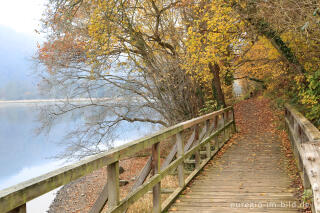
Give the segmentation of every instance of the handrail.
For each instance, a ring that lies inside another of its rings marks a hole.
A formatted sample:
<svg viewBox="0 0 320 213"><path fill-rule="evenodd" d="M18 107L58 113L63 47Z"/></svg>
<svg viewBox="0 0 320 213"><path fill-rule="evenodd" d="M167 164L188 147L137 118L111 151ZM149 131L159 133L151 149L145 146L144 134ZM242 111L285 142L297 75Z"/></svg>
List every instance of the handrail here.
<svg viewBox="0 0 320 213"><path fill-rule="evenodd" d="M311 189L313 193L313 201L312 210L316 213L320 213L320 148L320 132L312 123L293 107L289 104L285 104L285 120L289 135L299 169L302 173L301 176L303 183L305 189Z"/></svg>
<svg viewBox="0 0 320 213"><path fill-rule="evenodd" d="M293 120L296 121L298 126L303 130L303 132L307 138L304 138L308 141L316 141L320 140L320 131L306 118L298 111L292 106L288 104L285 104L286 112L289 113L292 118L288 117L292 120L289 120L292 122Z"/></svg>
<svg viewBox="0 0 320 213"><path fill-rule="evenodd" d="M107 195L109 209L113 209L112 211L116 212L120 209L125 210L128 205L152 188L154 189L154 211L161 212L161 205L159 195L156 194L157 188L159 193L161 179L170 171L183 163L183 160L199 151L202 146L208 144L213 137L215 137L233 124L235 130L235 124L233 116L233 107L227 107L227 108L190 120L162 130L154 134L134 141L105 152L89 157L74 164L66 166L48 173L0 191L0 212L9 212L13 210L19 209L26 213L25 204L29 201L46 193L103 167L107 165L108 185L108 197ZM130 194L123 201L119 202L119 161L136 153L152 146L152 168L153 176L145 183L141 185ZM164 169L160 170L160 153L159 148L160 142L171 136L181 137L182 131L203 123L206 128L204 134L205 138L197 143L185 153L181 149L177 139L177 144L179 156ZM218 119L221 114L222 116L223 125L218 129ZM208 127L211 119L215 124L213 129ZM186 183L181 184L180 191ZM199 162L197 168L201 167L201 162ZM184 175L178 170L179 176ZM215 129L214 133L208 131ZM214 155L209 155L208 159L212 157Z"/></svg>

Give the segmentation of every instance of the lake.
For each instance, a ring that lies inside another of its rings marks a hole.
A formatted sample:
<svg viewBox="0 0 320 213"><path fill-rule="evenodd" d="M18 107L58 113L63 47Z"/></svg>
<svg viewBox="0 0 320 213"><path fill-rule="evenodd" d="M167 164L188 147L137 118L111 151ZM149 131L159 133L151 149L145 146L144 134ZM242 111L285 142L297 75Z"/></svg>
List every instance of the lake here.
<svg viewBox="0 0 320 213"><path fill-rule="evenodd" d="M36 134L36 129L40 127L40 122L36 121L39 111L39 104L25 103L14 103L6 104L0 103L0 190L37 176L41 175L65 165L65 161L52 158L63 151L64 147L57 144L64 140L65 134L72 130L75 126L79 124L81 117L75 116L67 116L54 126L48 135L43 133L39 135ZM115 142L115 146L140 138L159 129L159 127L155 125L143 123L134 123L122 122L116 132L119 136ZM55 190L27 204L28 211L35 213L45 212L53 199Z"/></svg>
<svg viewBox="0 0 320 213"><path fill-rule="evenodd" d="M52 158L65 149L60 143L64 140L64 136L80 123L82 119L83 112L76 115L66 116L58 123L53 127L48 135L43 133L37 136L36 131L40 126L40 122L37 121L40 107L47 103L42 102L36 103L31 103L20 101L20 103L6 103L0 102L0 190L37 176L41 175L58 168L67 164L63 161ZM134 123L122 122L115 132L119 135L114 144L116 146L142 137L158 130L160 126L143 123ZM57 189L34 200L27 203L27 208L29 212L36 213L41 213L46 212L58 189ZM243 92L240 80L236 80L233 85L233 89L235 96L241 96Z"/></svg>

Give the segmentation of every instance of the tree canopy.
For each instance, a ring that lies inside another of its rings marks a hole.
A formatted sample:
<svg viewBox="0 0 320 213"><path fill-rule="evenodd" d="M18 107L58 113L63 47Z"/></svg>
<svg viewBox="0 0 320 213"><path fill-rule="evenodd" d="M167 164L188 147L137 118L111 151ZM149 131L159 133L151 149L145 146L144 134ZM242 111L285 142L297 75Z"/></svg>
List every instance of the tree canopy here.
<svg viewBox="0 0 320 213"><path fill-rule="evenodd" d="M86 107L96 109L94 115L87 117L88 121L82 128L77 130L77 141L86 147L96 147L87 151L81 146L77 149L72 149L72 153L81 153L79 157L101 151L98 145L107 141L108 137L119 122L148 122L164 126L168 126L196 116L206 111L209 102L209 110L214 110L232 102L232 86L234 80L244 78L257 82L263 83L267 93L281 102L290 101L303 106L309 118L320 127L320 62L319 51L320 17L319 2L310 0L293 1L285 0L280 2L257 0L215 0L209 1L193 0L50 0L43 18L43 31L47 36L47 40L40 46L36 59L42 68L39 72L43 79L41 87L43 91L61 94L70 98L79 97L120 97L121 101L114 103L96 99L87 105L78 105L67 103L63 107L52 106L42 114L44 127L48 127L60 116L71 111Z"/></svg>

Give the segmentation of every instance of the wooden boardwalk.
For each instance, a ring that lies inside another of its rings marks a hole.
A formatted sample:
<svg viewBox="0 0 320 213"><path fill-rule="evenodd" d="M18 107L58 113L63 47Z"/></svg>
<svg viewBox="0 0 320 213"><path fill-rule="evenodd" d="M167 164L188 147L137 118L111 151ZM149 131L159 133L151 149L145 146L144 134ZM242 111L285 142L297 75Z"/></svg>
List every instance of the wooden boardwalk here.
<svg viewBox="0 0 320 213"><path fill-rule="evenodd" d="M285 137L285 132L276 130L275 117L267 100L260 97L239 102L235 107L229 107L189 120L103 153L95 155L75 163L0 191L0 212L18 212L25 213L27 202L60 186L67 184L96 170L107 167L107 182L98 197L90 207L90 213L104 212L107 208L107 212L126 212L129 207L130 212L152 212L166 212L219 212L235 213L250 212L268 212L277 213L300 212L305 207L299 204L303 190L301 182L302 177L304 189L313 193L313 202L311 207L315 212L320 213L320 195L318 185L320 181L318 173L320 163L320 132L305 118L290 105L285 105L285 115L286 125L289 131L290 141ZM143 151L150 154L148 160L132 182L128 191L121 191L126 193L120 201L120 162ZM176 181L171 194L163 196L161 187L166 187L166 176L176 177ZM161 152L160 145L173 138L176 142L167 155ZM148 207L144 206L146 200L142 198L147 194L147 202L152 196L152 206ZM234 135L235 119L240 132ZM161 164L161 156L167 156ZM142 203L141 211L136 208ZM295 158L298 163L298 169L295 163ZM290 151L291 144L294 152ZM215 140L221 141L215 144ZM194 168L189 164L195 164ZM151 197L148 191L152 191ZM192 169L193 171L183 172Z"/></svg>
<svg viewBox="0 0 320 213"><path fill-rule="evenodd" d="M296 196L298 189L293 185L287 169L288 159L282 151L280 139L273 133L264 130L264 124L257 122L258 118L253 115L256 113L249 108L247 114L248 122L252 119L257 120L251 124L250 131L243 130L245 133L234 141L221 157L213 159L197 177L193 182L177 199L174 204L170 207L169 212L246 212L273 212L277 213L284 212L299 212L299 208L300 204Z"/></svg>

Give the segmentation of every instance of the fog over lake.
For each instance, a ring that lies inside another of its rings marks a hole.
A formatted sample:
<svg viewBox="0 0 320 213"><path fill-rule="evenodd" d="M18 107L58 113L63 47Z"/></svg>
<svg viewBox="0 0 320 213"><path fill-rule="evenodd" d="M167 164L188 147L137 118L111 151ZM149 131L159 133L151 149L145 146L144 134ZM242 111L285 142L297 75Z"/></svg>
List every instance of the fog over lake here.
<svg viewBox="0 0 320 213"><path fill-rule="evenodd" d="M82 117L74 116L67 116L54 126L48 135L43 133L38 136L34 131L41 125L37 120L39 109L38 104L2 104L0 107L0 142L0 189L8 186L39 175L63 165L52 157L63 151L64 147L60 144L66 134L80 124ZM119 136L115 140L115 145L120 145L124 143L141 137L156 130L158 128L154 125L143 123L134 123L122 122L115 134Z"/></svg>
<svg viewBox="0 0 320 213"><path fill-rule="evenodd" d="M62 142L66 134L80 124L81 120L81 116L67 116L54 126L48 135L43 133L38 135L34 132L41 124L36 120L39 112L39 104L26 104L22 103L12 104L5 104L1 103L0 108L0 190L37 176L41 175L65 165L65 161L51 158L64 150ZM134 123L122 122L114 134L120 136L115 139L115 146L137 139L157 130L158 126L144 123ZM56 190L32 201L27 204L28 211L36 213L45 212L54 198Z"/></svg>

